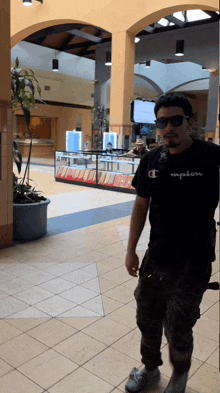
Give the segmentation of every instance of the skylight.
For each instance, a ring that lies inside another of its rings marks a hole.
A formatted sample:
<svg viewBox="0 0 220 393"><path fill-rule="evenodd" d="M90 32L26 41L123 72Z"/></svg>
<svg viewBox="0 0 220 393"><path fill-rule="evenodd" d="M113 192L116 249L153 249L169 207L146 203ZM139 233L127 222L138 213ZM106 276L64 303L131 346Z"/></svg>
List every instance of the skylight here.
<svg viewBox="0 0 220 393"><path fill-rule="evenodd" d="M164 18L162 18L157 22L160 24L164 26L167 26L168 25L168 21Z"/></svg>
<svg viewBox="0 0 220 393"><path fill-rule="evenodd" d="M183 12L177 12L173 14L173 16L180 20L184 22L185 20L184 21L184 17L182 13Z"/></svg>
<svg viewBox="0 0 220 393"><path fill-rule="evenodd" d="M189 21L190 22L198 20L201 20L210 18L212 17L204 12L205 11L200 10L196 9L198 10L188 10L187 13L187 17Z"/></svg>
<svg viewBox="0 0 220 393"><path fill-rule="evenodd" d="M187 19L188 22L192 22L194 21L207 19L212 17L211 16L207 14L203 11L198 9L194 10L188 10L186 11ZM185 22L183 13L181 12L177 12L172 15L174 16L180 20L184 22Z"/></svg>

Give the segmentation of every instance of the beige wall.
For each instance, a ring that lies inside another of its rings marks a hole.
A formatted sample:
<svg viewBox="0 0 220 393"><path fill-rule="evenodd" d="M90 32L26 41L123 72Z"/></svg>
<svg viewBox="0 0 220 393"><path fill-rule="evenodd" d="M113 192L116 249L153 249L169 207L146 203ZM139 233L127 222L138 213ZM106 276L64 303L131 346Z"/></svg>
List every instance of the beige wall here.
<svg viewBox="0 0 220 393"><path fill-rule="evenodd" d="M14 46L26 37L38 30L57 24L78 22L98 26L112 33L116 32L129 31L135 35L147 26L165 15L169 15L177 11L191 9L197 9L218 10L219 4L219 0L212 0L208 2L207 0L185 0L183 5L182 0L159 0L156 2L152 2L144 0L92 0L84 0L76 2L71 0L66 0L62 3L60 0L44 1L43 5L37 2L33 2L33 6L24 8L21 1L11 0L11 11L12 15L11 24L11 46Z"/></svg>
<svg viewBox="0 0 220 393"><path fill-rule="evenodd" d="M75 77L53 72L47 71L42 70L31 67L35 75L39 82L41 89L41 99L46 100L67 103L71 104L89 106L93 106L94 99L90 96L94 93L94 88L93 81ZM22 59L20 62L19 68L23 69L27 69L30 67L22 67ZM45 86L50 86L50 91L44 89ZM14 64L11 65L14 67Z"/></svg>
<svg viewBox="0 0 220 393"><path fill-rule="evenodd" d="M51 125L51 137L55 142L55 150L66 150L65 136L66 138L66 131L70 131L76 128L76 124L77 114L82 115L82 130L84 133L84 143L85 141L86 135L92 136L92 113L90 109L72 108L70 107L39 104L37 105L41 110L35 108L30 111L33 116L42 116L42 112L46 117L54 118ZM19 114L18 110L16 113Z"/></svg>

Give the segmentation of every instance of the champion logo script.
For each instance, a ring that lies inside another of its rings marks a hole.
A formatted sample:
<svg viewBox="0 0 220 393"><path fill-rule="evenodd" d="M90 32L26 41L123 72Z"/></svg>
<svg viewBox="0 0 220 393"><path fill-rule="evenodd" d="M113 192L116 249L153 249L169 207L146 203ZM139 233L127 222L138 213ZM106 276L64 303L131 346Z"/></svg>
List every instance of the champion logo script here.
<svg viewBox="0 0 220 393"><path fill-rule="evenodd" d="M157 174L159 171L155 169L153 169L148 172L148 176L151 178L156 178L159 176Z"/></svg>
<svg viewBox="0 0 220 393"><path fill-rule="evenodd" d="M196 177L201 176L205 175L204 174L199 172L190 172L188 171L184 173L171 173L169 174L173 177L179 177L180 180L184 179L182 178L185 177L191 177L198 176Z"/></svg>

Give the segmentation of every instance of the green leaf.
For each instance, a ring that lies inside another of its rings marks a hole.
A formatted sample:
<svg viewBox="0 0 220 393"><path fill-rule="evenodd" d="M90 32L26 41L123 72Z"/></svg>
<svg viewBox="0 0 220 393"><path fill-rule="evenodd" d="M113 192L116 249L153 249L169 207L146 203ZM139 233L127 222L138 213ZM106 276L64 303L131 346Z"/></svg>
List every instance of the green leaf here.
<svg viewBox="0 0 220 393"><path fill-rule="evenodd" d="M19 66L19 60L17 56L15 63L15 67L18 68Z"/></svg>

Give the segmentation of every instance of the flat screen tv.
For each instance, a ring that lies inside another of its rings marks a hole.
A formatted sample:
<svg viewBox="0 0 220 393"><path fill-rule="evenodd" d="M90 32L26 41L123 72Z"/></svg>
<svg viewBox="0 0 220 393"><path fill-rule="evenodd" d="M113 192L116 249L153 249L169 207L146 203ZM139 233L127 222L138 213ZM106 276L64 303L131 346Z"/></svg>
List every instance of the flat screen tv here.
<svg viewBox="0 0 220 393"><path fill-rule="evenodd" d="M156 119L154 112L155 103L153 102L144 101L140 100L132 100L130 104L130 121L137 123L154 124Z"/></svg>

